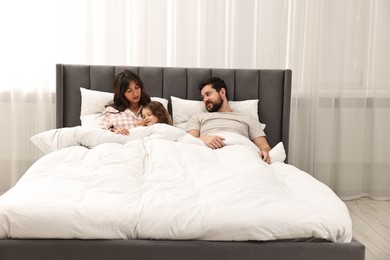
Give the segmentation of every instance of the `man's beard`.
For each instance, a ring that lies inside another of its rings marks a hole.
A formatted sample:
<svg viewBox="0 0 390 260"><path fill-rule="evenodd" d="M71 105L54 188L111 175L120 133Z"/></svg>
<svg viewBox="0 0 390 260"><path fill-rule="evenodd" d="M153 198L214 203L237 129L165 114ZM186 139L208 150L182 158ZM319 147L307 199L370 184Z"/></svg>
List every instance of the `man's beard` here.
<svg viewBox="0 0 390 260"><path fill-rule="evenodd" d="M223 103L223 102L222 98L218 98L220 99L215 102L210 101L206 103L206 108L208 112L216 112L222 107ZM207 105L211 103L212 104L210 107Z"/></svg>

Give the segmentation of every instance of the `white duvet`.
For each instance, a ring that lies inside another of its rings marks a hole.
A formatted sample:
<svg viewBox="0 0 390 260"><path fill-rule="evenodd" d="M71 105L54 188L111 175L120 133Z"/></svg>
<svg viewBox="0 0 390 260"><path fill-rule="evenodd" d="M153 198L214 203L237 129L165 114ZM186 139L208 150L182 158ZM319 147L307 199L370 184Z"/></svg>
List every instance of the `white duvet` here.
<svg viewBox="0 0 390 260"><path fill-rule="evenodd" d="M89 129L81 127L58 130L51 133L52 141L57 141L56 145L52 145L45 155L32 166L14 187L0 197L0 238L146 239L253 240L268 240L302 238L321 238L336 242L350 242L352 237L352 225L348 210L343 202L326 186L307 174L290 165L280 162L275 162L269 165L260 160L254 147L242 136L222 133L228 145L221 149L211 150L198 140L173 127L159 124L151 127L141 127L127 137L112 134L107 131Z"/></svg>

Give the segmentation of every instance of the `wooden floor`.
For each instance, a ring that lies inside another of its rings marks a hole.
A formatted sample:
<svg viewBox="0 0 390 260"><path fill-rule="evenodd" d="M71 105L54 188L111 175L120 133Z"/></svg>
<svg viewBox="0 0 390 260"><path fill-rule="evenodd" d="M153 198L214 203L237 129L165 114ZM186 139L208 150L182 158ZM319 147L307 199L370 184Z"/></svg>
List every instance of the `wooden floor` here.
<svg viewBox="0 0 390 260"><path fill-rule="evenodd" d="M356 200L346 201L345 202L349 210L353 225L353 237L366 246L366 260L390 260L390 201L378 201L367 198L361 198Z"/></svg>

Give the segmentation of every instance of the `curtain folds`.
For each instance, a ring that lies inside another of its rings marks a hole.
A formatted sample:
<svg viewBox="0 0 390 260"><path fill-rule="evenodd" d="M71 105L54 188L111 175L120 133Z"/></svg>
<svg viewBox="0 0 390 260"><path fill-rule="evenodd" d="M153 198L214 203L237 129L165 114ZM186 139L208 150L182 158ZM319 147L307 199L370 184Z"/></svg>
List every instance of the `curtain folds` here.
<svg viewBox="0 0 390 260"><path fill-rule="evenodd" d="M291 68L293 72L293 95L291 117L289 163L309 173L330 187L342 198L351 199L363 196L370 196L377 199L390 199L390 138L387 133L390 128L390 77L388 72L390 56L390 36L388 26L390 22L390 2L385 0L186 0L118 0L114 1L96 0L16 0L0 4L0 26L3 36L0 45L0 72L0 106L3 112L1 120L8 125L1 128L0 143L0 193L12 187L28 167L41 155L28 139L34 134L55 127L55 63L111 65L203 67L236 68Z"/></svg>
<svg viewBox="0 0 390 260"><path fill-rule="evenodd" d="M293 25L298 28L292 36L291 65L295 76L293 93L294 99L292 110L291 149L291 163L311 173L315 177L330 186L342 198L351 199L363 196L370 196L377 199L390 199L390 152L383 147L390 145L390 138L383 133L389 128L390 110L390 78L386 72L389 65L389 34L384 25L390 20L384 15L390 11L390 4L386 1L317 1L305 3L307 5L296 5L303 2L293 2L294 16L305 18L304 23Z"/></svg>

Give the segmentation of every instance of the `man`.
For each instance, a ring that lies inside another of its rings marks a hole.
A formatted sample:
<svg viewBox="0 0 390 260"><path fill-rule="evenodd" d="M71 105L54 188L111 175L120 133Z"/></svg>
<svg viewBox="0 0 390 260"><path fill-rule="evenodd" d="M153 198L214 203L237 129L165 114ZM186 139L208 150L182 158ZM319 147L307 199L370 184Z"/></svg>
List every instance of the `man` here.
<svg viewBox="0 0 390 260"><path fill-rule="evenodd" d="M197 114L192 116L188 122L186 129L188 133L200 139L209 147L213 149L221 148L225 145L224 138L213 133L224 131L237 133L245 136L251 140L260 150L259 155L265 162L269 163L270 159L269 155L270 147L266 139L265 134L259 121L250 115L243 114L234 112L231 108L228 101L227 88L225 83L222 79L215 77L211 77L202 82L199 87L203 101L207 110L209 113Z"/></svg>

